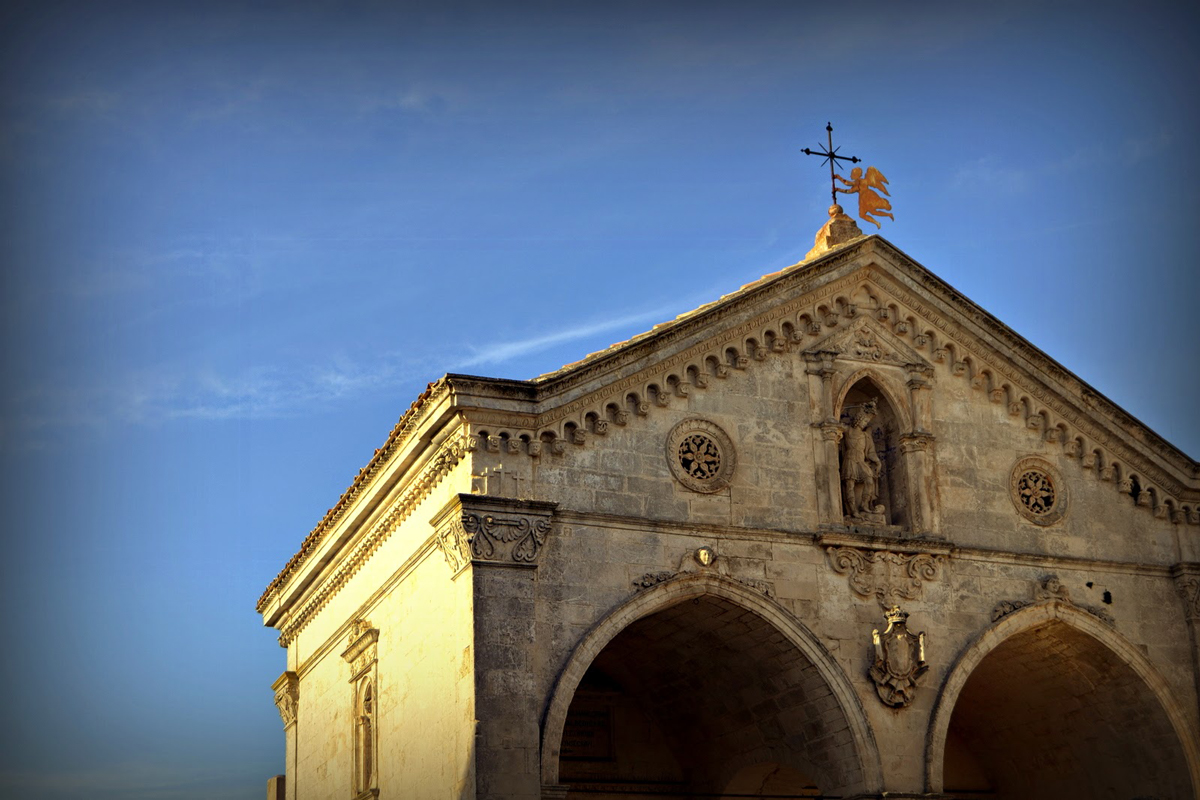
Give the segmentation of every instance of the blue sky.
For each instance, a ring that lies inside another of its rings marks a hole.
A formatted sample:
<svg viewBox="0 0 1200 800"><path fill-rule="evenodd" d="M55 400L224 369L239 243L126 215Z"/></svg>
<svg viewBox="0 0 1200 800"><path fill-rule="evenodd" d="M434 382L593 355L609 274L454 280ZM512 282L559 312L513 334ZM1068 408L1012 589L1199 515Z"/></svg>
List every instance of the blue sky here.
<svg viewBox="0 0 1200 800"><path fill-rule="evenodd" d="M285 657L252 609L258 595L428 382L450 370L529 379L803 258L828 206L827 172L799 150L819 144L831 119L836 143L888 176L896 218L883 235L1193 457L1200 456L1195 407L1200 336L1196 336L1200 24L1176 3L521 3L481 5L362 3L40 3L9 4L0 19L0 299L5 383L0 434L5 459L6 555L2 563L5 701L0 794L62 798L261 798L266 778L283 770L283 736L269 687Z"/></svg>

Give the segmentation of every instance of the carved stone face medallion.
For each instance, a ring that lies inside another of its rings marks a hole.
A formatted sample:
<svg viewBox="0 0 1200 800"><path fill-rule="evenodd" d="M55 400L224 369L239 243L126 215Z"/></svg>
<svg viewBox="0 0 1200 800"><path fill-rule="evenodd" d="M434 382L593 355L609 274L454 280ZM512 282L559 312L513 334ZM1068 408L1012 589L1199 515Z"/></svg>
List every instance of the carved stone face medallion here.
<svg viewBox="0 0 1200 800"><path fill-rule="evenodd" d="M672 474L686 487L696 492L711 493L720 491L729 485L736 461L736 455L731 441L722 429L713 423L699 419L688 419L676 425L667 438L666 455Z"/></svg>
<svg viewBox="0 0 1200 800"><path fill-rule="evenodd" d="M1044 526L1056 523L1064 517L1067 507L1065 486L1056 470L1047 462L1035 457L1028 457L1017 462L1010 477L1010 495L1018 512L1029 521Z"/></svg>

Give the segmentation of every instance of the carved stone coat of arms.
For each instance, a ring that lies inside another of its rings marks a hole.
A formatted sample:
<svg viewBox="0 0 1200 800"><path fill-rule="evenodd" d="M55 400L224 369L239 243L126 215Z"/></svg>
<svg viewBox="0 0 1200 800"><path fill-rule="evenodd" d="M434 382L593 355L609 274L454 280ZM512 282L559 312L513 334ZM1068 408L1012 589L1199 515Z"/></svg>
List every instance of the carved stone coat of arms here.
<svg viewBox="0 0 1200 800"><path fill-rule="evenodd" d="M917 679L928 670L924 650L924 633L914 634L907 629L907 613L894 606L886 613L887 629L882 633L876 628L872 633L875 655L875 660L868 673L876 685L877 692L882 702L891 707L900 708L908 706L913 700Z"/></svg>

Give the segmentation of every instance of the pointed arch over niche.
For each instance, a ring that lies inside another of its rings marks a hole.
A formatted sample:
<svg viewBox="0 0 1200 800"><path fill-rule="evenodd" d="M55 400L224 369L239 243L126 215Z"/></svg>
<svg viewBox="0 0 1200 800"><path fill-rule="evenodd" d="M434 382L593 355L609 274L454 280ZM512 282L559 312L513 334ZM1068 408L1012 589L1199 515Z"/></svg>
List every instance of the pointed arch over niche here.
<svg viewBox="0 0 1200 800"><path fill-rule="evenodd" d="M1066 796L1102 796L1115 788L1120 796L1194 797L1200 786L1200 750L1187 716L1177 703L1170 687L1138 648L1093 615L1060 601L1047 601L1015 611L994 624L964 651L946 678L932 716L926 746L926 785L929 792L985 792L994 797L1045 800Z"/></svg>
<svg viewBox="0 0 1200 800"><path fill-rule="evenodd" d="M638 750L639 757L653 757L663 779L679 781L681 790L719 792L766 762L785 761L799 790L813 782L824 792L852 794L879 790L882 782L880 756L861 704L842 669L809 630L772 600L745 585L712 573L695 573L668 580L642 592L610 614L582 639L566 663L549 700L542 728L542 783L549 787L589 771L625 781L618 755L623 746L620 716L637 715L637 725L659 729L658 751ZM723 718L731 714L743 717L770 741L755 743L720 734ZM612 723L613 741L591 741L580 719ZM666 659L652 647L669 630L674 656ZM774 701L749 705L748 696L756 691L780 694ZM729 646L725 640L738 634L755 643L751 649ZM806 724L786 741L772 739L789 725ZM679 656L679 648L691 648L692 657ZM599 700L609 696L608 712Z"/></svg>

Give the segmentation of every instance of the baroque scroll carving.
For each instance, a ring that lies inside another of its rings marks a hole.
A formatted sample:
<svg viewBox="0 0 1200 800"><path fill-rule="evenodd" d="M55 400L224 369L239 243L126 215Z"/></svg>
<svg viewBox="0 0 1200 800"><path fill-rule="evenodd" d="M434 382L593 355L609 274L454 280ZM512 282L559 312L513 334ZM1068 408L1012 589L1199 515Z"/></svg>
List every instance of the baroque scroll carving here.
<svg viewBox="0 0 1200 800"><path fill-rule="evenodd" d="M1016 600L1008 600L998 603L993 610L992 621L994 622L1022 608L1040 603L1051 602L1061 602L1072 606L1093 615L1110 625L1115 625L1115 620L1108 611L1097 607L1073 602L1068 588L1061 583L1057 575L1047 575L1034 584L1032 601Z"/></svg>
<svg viewBox="0 0 1200 800"><path fill-rule="evenodd" d="M742 584L768 597L774 597L774 587L772 583L764 580L740 577L730 574L728 560L719 556L712 546L703 546L684 554L679 569L652 572L646 573L632 582L636 590L650 588L664 582L683 575L706 572L715 574Z"/></svg>
<svg viewBox="0 0 1200 800"><path fill-rule="evenodd" d="M881 550L863 550L851 547L829 546L827 552L831 566L836 573L848 576L849 584L853 591L864 597L876 597L883 609L889 609L897 605L900 600L914 600L921 597L924 583L937 580L946 557L927 553L907 554Z"/></svg>

